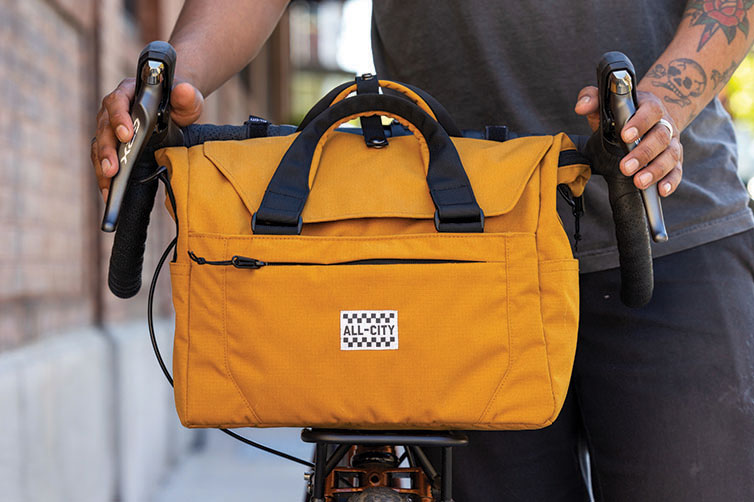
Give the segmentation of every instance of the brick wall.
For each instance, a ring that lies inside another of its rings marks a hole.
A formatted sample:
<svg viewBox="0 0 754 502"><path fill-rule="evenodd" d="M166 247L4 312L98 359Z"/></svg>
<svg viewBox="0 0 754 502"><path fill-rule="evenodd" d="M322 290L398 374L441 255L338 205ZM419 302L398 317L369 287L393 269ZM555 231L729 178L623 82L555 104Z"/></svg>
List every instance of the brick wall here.
<svg viewBox="0 0 754 502"><path fill-rule="evenodd" d="M182 0L0 0L0 501L27 502L141 502L151 499L151 494L197 439L196 432L179 427L170 390L153 358L145 321L146 290L130 301L117 300L106 288L106 276L112 236L99 231L103 205L89 161L89 148L100 100L124 77L133 76L140 49L150 40L167 38L182 4ZM288 55L285 29L279 29L243 78L235 78L207 99L203 121L241 123L250 112L278 121L287 116L286 101ZM160 200L153 214L143 282L148 285L152 268L174 230ZM168 275L164 276L158 301L157 337L170 367L172 329Z"/></svg>
<svg viewBox="0 0 754 502"><path fill-rule="evenodd" d="M3 118L0 127L0 291L0 351L27 341L60 327L89 323L93 317L93 303L88 284L92 255L86 250L91 238L87 228L92 207L88 193L86 157L81 145L87 143L89 102L93 86L83 77L87 67L86 28L76 18L65 16L61 6L36 0L3 0L0 5L4 41L0 63L0 113ZM80 2L80 12L91 11L89 2Z"/></svg>
<svg viewBox="0 0 754 502"><path fill-rule="evenodd" d="M0 0L0 351L19 346L58 331L105 322L117 322L144 317L144 292L130 301L117 300L106 290L105 279L112 237L98 231L103 208L88 159L89 142L94 130L94 115L102 97L123 78L134 74L138 53L146 42L155 38L166 39L182 5L182 0L132 1L136 13L127 13L124 0ZM284 27L276 31L266 49L248 69L250 79L234 78L208 99L202 122L241 123L249 112L280 121L287 116L287 97L280 89L287 89L287 32ZM171 226L159 204L150 233L145 270L152 269L164 245L170 240ZM165 280L162 305L169 305Z"/></svg>

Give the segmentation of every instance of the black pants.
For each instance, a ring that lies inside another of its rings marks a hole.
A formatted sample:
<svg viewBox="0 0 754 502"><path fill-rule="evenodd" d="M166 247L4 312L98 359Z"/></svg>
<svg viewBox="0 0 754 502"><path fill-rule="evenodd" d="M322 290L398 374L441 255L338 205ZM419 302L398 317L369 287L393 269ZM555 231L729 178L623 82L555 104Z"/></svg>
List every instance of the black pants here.
<svg viewBox="0 0 754 502"><path fill-rule="evenodd" d="M627 309L618 299L619 277L617 269L581 276L581 317L577 355L569 394L560 416L551 427L538 431L470 433L471 445L455 449L454 497L457 502L524 501L528 502L589 501L579 467L577 444L581 437L588 445L592 462L593 487L597 501L616 502L733 502L754 501L754 230L655 260L655 291L653 301L642 309Z"/></svg>

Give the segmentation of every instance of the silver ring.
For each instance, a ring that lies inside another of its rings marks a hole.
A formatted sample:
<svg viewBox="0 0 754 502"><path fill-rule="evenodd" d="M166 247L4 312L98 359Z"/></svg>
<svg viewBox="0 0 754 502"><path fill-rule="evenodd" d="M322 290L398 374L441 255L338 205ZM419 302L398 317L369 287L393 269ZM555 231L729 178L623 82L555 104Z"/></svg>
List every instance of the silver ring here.
<svg viewBox="0 0 754 502"><path fill-rule="evenodd" d="M669 130L671 139L674 135L674 129L672 125L669 121L664 118L661 118L657 124L660 124L664 126Z"/></svg>

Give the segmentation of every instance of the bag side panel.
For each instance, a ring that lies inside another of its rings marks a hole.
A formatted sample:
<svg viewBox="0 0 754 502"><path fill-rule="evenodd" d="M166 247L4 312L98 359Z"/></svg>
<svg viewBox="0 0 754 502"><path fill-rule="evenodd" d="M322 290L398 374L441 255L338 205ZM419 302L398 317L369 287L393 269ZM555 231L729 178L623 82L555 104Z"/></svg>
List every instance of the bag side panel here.
<svg viewBox="0 0 754 502"><path fill-rule="evenodd" d="M539 218L537 233L537 251L539 258L539 274L541 313L547 350L553 397L555 401L555 409L551 420L555 419L565 399L570 380L575 353L578 327L579 290L578 275L578 262L573 257L570 244L556 209L557 189L558 182L583 181L588 175L588 169L583 167L575 169L571 167L565 168L574 179L559 176L558 157L562 148L571 149L573 145L564 133L554 136L553 148L544 158L539 172L541 191Z"/></svg>
<svg viewBox="0 0 754 502"><path fill-rule="evenodd" d="M190 345L186 355L187 379L182 382L176 381L176 393L181 386L186 397L186 425L196 427L215 427L228 425L231 420L253 426L260 423L251 404L235 382L229 370L227 341L224 335L228 321L227 306L233 291L228 291L226 287L228 269L224 267L200 267L192 263L190 278L191 287L189 293L190 309L189 313ZM192 241L192 250L204 256L223 256L228 252L227 241L223 239L205 239L198 245Z"/></svg>
<svg viewBox="0 0 754 502"><path fill-rule="evenodd" d="M188 298L190 288L189 275L189 265L185 263L169 263L170 268L172 295L175 314L175 331L173 349L173 370L175 406L180 420L184 425L188 424L186 409L186 400L185 383L187 379L187 363L189 341L188 336L189 329L188 320L188 313L189 309Z"/></svg>
<svg viewBox="0 0 754 502"><path fill-rule="evenodd" d="M541 312L547 349L553 395L555 400L555 409L551 419L554 421L563 405L570 381L577 343L579 312L579 292L578 261L570 259L540 262L540 278Z"/></svg>
<svg viewBox="0 0 754 502"><path fill-rule="evenodd" d="M554 404L549 373L546 347L540 313L538 269L535 244L533 240L528 247L524 242L509 245L507 252L508 325L512 358L509 371L501 381L483 413L478 418L474 428L505 429L529 429L542 427L549 424L549 420L553 413Z"/></svg>

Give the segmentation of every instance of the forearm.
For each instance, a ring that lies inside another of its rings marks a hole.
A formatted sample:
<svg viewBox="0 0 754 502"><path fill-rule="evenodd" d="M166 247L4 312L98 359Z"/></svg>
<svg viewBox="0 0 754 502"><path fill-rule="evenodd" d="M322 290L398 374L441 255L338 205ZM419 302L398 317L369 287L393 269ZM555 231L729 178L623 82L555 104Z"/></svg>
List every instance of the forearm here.
<svg viewBox="0 0 754 502"><path fill-rule="evenodd" d="M639 83L638 89L656 94L662 100L679 130L683 130L696 116L719 92L750 49L754 40L754 30L749 29L748 24L754 17L754 0L743 0L728 2L691 0L687 5L684 17L671 43Z"/></svg>
<svg viewBox="0 0 754 502"><path fill-rule="evenodd" d="M177 61L176 74L178 78L189 81L206 96L246 65L259 51L275 27L289 0L212 0L186 0L170 39L177 52Z"/></svg>

